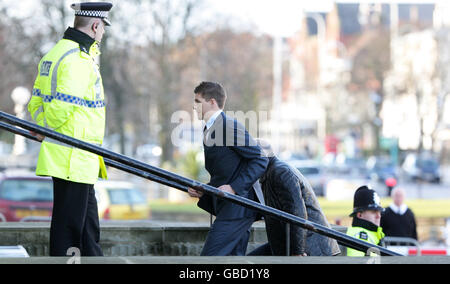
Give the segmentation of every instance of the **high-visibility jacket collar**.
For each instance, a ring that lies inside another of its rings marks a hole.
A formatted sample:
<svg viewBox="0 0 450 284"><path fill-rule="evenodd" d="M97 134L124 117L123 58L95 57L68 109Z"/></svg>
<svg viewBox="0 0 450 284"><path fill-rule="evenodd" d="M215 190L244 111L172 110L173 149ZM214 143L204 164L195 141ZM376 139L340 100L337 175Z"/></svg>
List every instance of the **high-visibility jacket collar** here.
<svg viewBox="0 0 450 284"><path fill-rule="evenodd" d="M78 43L80 46L80 50L92 56L97 56L98 54L98 44L95 40L85 33L76 29L70 27L65 31L63 39L64 38L65 39L71 40Z"/></svg>
<svg viewBox="0 0 450 284"><path fill-rule="evenodd" d="M376 225L371 222L361 219L354 217L352 224L352 227L358 227L366 230L373 233L377 238L379 240L383 239L385 236L384 231L383 233L382 227L380 227Z"/></svg>
<svg viewBox="0 0 450 284"><path fill-rule="evenodd" d="M366 229L370 231L377 232L379 227L374 224L373 223L366 220L361 219L356 217L353 218L352 227L360 227Z"/></svg>

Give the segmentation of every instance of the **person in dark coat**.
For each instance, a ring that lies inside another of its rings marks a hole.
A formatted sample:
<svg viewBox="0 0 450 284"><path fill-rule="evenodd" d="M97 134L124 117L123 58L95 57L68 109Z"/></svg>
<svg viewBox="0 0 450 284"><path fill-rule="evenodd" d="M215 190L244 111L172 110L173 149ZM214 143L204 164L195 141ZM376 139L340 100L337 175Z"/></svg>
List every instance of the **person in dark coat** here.
<svg viewBox="0 0 450 284"><path fill-rule="evenodd" d="M269 144L263 140L257 140L269 158L269 164L264 174L260 179L263 194L266 205L281 210L299 217L324 226L330 227L328 222L321 209L317 199L311 186L305 177L295 168L285 162L278 159L274 154ZM291 225L290 234L290 256L331 256L340 254L340 250L336 240L329 238L295 225ZM268 243L263 245L253 251L248 255L270 255L281 256L286 255L286 224L271 216L264 216L268 241Z"/></svg>
<svg viewBox="0 0 450 284"><path fill-rule="evenodd" d="M381 217L381 226L386 235L386 236L397 237L403 237L412 238L417 240L417 234L416 223L414 214L410 208L404 203L405 195L405 191L401 188L398 187L393 189L392 194L393 203L385 210Z"/></svg>

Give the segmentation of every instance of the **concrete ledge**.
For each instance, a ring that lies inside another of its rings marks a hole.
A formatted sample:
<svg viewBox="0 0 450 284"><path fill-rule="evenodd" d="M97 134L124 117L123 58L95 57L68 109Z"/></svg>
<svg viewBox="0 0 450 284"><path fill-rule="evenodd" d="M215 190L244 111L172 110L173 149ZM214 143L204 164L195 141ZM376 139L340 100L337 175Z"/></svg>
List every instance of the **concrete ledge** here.
<svg viewBox="0 0 450 284"><path fill-rule="evenodd" d="M209 223L185 223L148 221L140 222L101 222L101 243L105 257L82 257L79 263L86 264L212 264L360 264L423 264L450 264L450 256L393 257L368 258L332 257L201 257L199 255L209 230ZM23 245L31 258L0 258L0 264L62 264L73 262L74 258L64 257L48 257L49 223L0 223L0 246L10 246ZM259 245L266 242L266 235L264 223L258 222L253 225L248 247L249 252ZM333 226L334 229L344 232L346 228Z"/></svg>
<svg viewBox="0 0 450 284"><path fill-rule="evenodd" d="M101 238L100 242L105 256L199 256L209 229L209 223L184 223L149 221L123 222L101 222ZM49 256L49 233L50 223L0 223L0 246L9 246L22 245L27 251L30 256L34 257ZM258 221L252 228L248 248L249 252L267 240L265 230L264 223Z"/></svg>
<svg viewBox="0 0 450 284"><path fill-rule="evenodd" d="M79 259L79 264L201 264L205 265L224 264L450 264L450 256L432 256L410 257L382 257L378 258L360 257L266 257L229 257L171 256L158 257L95 257L91 258L85 257ZM71 263L73 259L62 257L33 257L31 258L0 258L0 264L64 264Z"/></svg>

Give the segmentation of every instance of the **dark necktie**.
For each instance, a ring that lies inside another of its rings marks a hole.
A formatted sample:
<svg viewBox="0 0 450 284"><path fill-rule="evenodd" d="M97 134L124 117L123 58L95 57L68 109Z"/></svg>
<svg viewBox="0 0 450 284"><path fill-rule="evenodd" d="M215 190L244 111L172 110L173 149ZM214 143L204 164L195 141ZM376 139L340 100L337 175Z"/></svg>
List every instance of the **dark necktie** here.
<svg viewBox="0 0 450 284"><path fill-rule="evenodd" d="M205 127L203 129L203 144L206 145L206 141L207 129L206 124Z"/></svg>

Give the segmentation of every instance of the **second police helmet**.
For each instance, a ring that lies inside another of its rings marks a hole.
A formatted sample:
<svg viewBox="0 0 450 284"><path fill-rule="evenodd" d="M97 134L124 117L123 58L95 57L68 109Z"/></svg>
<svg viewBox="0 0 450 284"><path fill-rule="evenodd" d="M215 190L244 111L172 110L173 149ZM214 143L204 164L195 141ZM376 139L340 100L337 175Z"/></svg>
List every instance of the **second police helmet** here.
<svg viewBox="0 0 450 284"><path fill-rule="evenodd" d="M353 207L353 211L350 215L350 217L355 217L358 212L362 212L368 210L376 210L382 212L385 210L382 206L381 208L380 199L378 195L375 191L371 189L366 186L361 186L361 187L357 189L354 195Z"/></svg>

